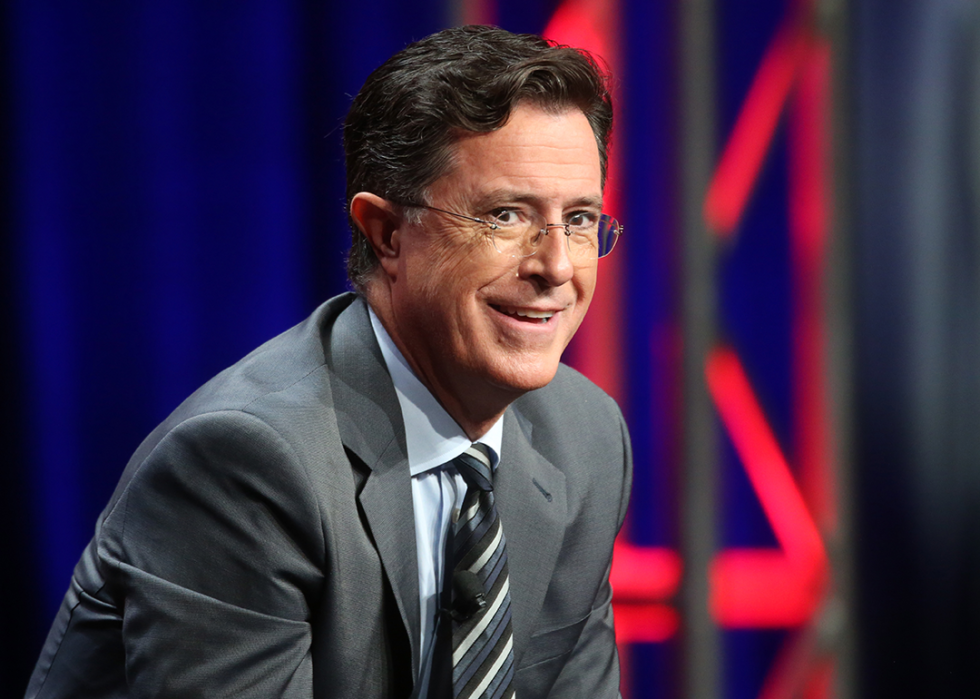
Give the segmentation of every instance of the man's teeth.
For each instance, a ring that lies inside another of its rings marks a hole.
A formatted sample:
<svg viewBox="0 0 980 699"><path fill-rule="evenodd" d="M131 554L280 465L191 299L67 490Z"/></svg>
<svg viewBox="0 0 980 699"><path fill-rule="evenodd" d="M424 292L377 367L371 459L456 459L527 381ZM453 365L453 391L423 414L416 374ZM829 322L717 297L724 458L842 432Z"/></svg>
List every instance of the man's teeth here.
<svg viewBox="0 0 980 699"><path fill-rule="evenodd" d="M542 311L530 309L520 309L501 307L501 311L509 315L514 315L536 319L546 320L550 318L554 315L554 311Z"/></svg>

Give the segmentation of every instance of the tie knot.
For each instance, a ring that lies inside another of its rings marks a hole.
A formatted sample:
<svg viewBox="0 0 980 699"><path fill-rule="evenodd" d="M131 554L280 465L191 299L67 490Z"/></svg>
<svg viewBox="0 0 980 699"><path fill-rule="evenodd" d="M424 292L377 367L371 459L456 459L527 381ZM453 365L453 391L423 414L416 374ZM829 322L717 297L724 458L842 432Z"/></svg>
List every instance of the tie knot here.
<svg viewBox="0 0 980 699"><path fill-rule="evenodd" d="M487 447L480 443L474 443L452 461L468 486L488 492L493 490L491 461Z"/></svg>

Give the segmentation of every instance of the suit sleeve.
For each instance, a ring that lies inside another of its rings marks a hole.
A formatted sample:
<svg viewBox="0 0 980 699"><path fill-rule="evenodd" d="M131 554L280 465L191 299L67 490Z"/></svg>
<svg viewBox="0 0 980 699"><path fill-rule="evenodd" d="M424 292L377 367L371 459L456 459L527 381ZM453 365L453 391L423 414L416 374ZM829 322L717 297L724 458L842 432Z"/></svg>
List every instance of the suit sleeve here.
<svg viewBox="0 0 980 699"><path fill-rule="evenodd" d="M287 442L268 424L247 413L228 411L197 416L177 426L161 440L135 472L98 534L98 554L108 593L122 604L122 635L130 697L282 697L308 699L312 694L310 606L323 575L316 562L324 559L322 524L306 473Z"/></svg>
<svg viewBox="0 0 980 699"><path fill-rule="evenodd" d="M612 602L612 590L609 580L611 564L607 567L590 613L577 643L548 696L556 698L584 697L602 699L619 697L620 673L614 626ZM625 423L620 413L619 422L623 443L619 503L617 531L622 526L629 501L632 479L632 457L631 444Z"/></svg>

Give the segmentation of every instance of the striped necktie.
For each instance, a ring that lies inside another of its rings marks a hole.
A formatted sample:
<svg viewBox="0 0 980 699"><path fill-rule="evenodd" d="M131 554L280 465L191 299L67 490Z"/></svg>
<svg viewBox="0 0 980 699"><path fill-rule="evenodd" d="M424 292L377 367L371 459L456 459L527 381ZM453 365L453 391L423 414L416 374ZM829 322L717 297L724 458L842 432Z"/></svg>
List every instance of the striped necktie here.
<svg viewBox="0 0 980 699"><path fill-rule="evenodd" d="M483 599L453 600L454 608L473 606L452 623L453 699L509 699L513 698L514 657L508 570L504 536L494 500L491 463L486 446L476 443L453 461L468 487L462 510L453 530L453 562L454 598L458 596L461 579L478 579L477 598L482 587Z"/></svg>

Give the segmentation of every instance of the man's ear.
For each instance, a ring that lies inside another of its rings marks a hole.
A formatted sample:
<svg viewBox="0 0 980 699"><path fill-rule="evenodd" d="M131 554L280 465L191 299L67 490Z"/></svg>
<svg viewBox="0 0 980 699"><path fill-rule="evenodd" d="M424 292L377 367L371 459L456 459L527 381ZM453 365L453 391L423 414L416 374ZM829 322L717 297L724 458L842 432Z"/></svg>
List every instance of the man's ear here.
<svg viewBox="0 0 980 699"><path fill-rule="evenodd" d="M375 194L368 192L359 192L351 199L350 210L351 217L369 242L386 273L390 276L395 273L400 249L400 228L403 222L403 218L391 202Z"/></svg>

